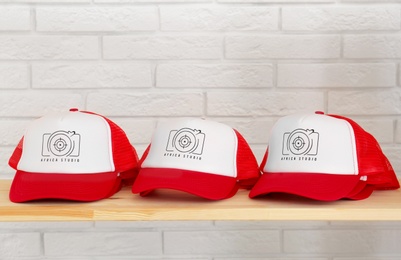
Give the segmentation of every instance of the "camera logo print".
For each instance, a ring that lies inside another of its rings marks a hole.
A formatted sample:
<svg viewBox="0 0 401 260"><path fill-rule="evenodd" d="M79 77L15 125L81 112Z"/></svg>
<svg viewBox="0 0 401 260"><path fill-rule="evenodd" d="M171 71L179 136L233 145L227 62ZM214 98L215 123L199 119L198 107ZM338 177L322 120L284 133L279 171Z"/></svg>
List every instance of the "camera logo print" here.
<svg viewBox="0 0 401 260"><path fill-rule="evenodd" d="M192 129L188 128L182 128L178 130L171 130L169 134L168 143L165 151L185 153L191 154L200 155L203 153L204 142L205 140L205 134L201 132L201 130Z"/></svg>
<svg viewBox="0 0 401 260"><path fill-rule="evenodd" d="M43 134L42 143L42 156L49 156L53 155L59 157L78 157L80 153L80 142L81 136L74 131L65 131L62 130L51 133L47 133Z"/></svg>
<svg viewBox="0 0 401 260"><path fill-rule="evenodd" d="M294 130L291 132L285 132L283 135L283 140L282 155L288 155L292 154L295 155L305 155L316 156L318 153L319 133L315 132L314 129L303 129L299 128Z"/></svg>

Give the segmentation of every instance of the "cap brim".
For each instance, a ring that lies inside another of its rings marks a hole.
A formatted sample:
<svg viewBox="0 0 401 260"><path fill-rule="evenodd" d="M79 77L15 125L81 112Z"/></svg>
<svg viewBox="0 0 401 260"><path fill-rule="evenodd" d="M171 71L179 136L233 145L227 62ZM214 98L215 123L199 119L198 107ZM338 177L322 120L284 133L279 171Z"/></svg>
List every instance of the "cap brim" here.
<svg viewBox="0 0 401 260"><path fill-rule="evenodd" d="M141 193L141 195L146 195L151 191L157 189L172 189L182 191L208 199L213 200L219 200L229 198L233 196L237 192L238 188L237 182L235 178L231 177L205 173L201 172L183 170L179 169L159 168L142 168L140 171L133 185L132 192L135 193Z"/></svg>
<svg viewBox="0 0 401 260"><path fill-rule="evenodd" d="M73 174L39 173L33 173L21 171L17 171L12 183L9 196L12 202L23 202L41 199L61 199L79 201L94 201L109 197L119 190L121 181L115 172L88 174Z"/></svg>
<svg viewBox="0 0 401 260"><path fill-rule="evenodd" d="M254 197L270 193L287 193L323 201L333 201L345 198L353 191L360 181L360 175L341 175L327 174L305 173L264 173L252 189L248 197L254 198Z"/></svg>
<svg viewBox="0 0 401 260"><path fill-rule="evenodd" d="M362 200L367 198L373 193L374 189L374 187L370 185L365 185L365 187L357 193L355 193L346 197L349 199L356 200Z"/></svg>

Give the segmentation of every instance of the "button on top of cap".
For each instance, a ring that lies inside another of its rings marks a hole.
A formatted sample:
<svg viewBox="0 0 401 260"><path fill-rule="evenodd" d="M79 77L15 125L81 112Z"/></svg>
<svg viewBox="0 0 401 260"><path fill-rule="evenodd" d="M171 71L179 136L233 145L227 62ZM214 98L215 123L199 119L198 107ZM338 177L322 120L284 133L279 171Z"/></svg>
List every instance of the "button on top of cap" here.
<svg viewBox="0 0 401 260"><path fill-rule="evenodd" d="M322 111L315 111L315 114L320 114L324 115L324 112Z"/></svg>
<svg viewBox="0 0 401 260"><path fill-rule="evenodd" d="M70 111L71 112L75 112L79 111L78 108L70 108L69 112Z"/></svg>

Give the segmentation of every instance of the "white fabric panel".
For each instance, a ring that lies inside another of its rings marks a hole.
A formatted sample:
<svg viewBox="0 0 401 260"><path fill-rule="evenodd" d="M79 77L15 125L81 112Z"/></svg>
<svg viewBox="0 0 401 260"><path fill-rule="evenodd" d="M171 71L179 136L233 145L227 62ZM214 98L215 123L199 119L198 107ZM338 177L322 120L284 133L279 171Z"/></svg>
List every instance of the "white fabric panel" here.
<svg viewBox="0 0 401 260"><path fill-rule="evenodd" d="M264 167L264 171L271 172L293 172L322 173L333 174L354 175L358 174L358 163L355 142L355 135L352 127L347 121L331 117L326 115L316 114L300 115L298 114L284 117L278 120L271 131L268 150L269 151L267 163Z"/></svg>
<svg viewBox="0 0 401 260"><path fill-rule="evenodd" d="M99 116L75 111L48 115L33 121L27 129L24 138L22 156L17 169L30 172L51 173L94 173L114 171L110 128L106 120Z"/></svg>
<svg viewBox="0 0 401 260"><path fill-rule="evenodd" d="M146 168L150 168L154 167L161 168L172 168L189 170L221 175L235 177L237 176L236 165L237 143L237 137L233 129L221 123L199 119L189 119L180 119L163 122L159 122L156 130L152 138L151 148L147 157L142 166Z"/></svg>

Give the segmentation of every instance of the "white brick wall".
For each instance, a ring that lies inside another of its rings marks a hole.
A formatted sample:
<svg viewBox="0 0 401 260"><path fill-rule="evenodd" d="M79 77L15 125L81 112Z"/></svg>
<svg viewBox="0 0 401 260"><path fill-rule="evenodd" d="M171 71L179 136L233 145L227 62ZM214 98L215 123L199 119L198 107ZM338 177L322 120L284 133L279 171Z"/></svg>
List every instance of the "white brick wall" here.
<svg viewBox="0 0 401 260"><path fill-rule="evenodd" d="M401 178L401 0L88 0L0 0L0 179L13 177L13 172L7 164L8 158L30 121L51 111L63 111L73 107L89 110L108 116L123 128L140 154L147 147L157 120L182 116L207 117L230 125L238 129L250 143L259 161L265 150L269 131L278 117L296 112L320 110L349 116L357 121L377 138ZM0 259L27 260L49 259L64 260L154 259L209 260L296 260L397 260L401 258L401 222L350 223L342 222L205 222L78 222L0 223Z"/></svg>

